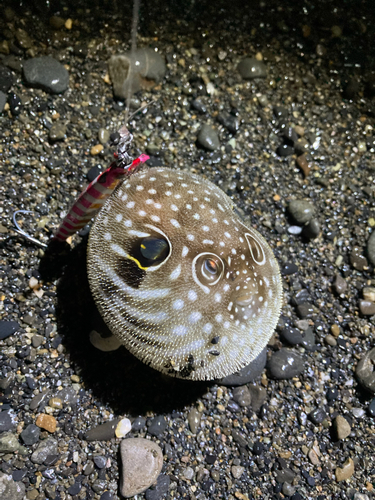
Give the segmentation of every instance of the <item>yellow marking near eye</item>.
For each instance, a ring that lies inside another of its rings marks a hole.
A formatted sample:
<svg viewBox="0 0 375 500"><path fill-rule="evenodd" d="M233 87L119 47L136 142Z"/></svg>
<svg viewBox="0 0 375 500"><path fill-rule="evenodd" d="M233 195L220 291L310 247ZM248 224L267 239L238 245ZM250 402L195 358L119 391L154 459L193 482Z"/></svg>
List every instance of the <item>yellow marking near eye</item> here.
<svg viewBox="0 0 375 500"><path fill-rule="evenodd" d="M148 268L149 267L145 267L141 266L140 262L135 258L131 256L128 254L127 253L126 258L127 258L135 262L140 269L143 270L147 270Z"/></svg>

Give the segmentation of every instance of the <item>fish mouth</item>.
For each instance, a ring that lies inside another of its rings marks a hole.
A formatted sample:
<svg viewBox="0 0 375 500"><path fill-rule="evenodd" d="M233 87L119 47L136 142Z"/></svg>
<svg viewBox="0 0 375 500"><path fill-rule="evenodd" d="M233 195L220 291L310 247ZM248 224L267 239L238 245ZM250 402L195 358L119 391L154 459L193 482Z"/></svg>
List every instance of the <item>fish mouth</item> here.
<svg viewBox="0 0 375 500"><path fill-rule="evenodd" d="M247 292L249 293L242 293L237 296L234 301L234 303L238 306L243 307L247 307L251 305L254 296L253 293Z"/></svg>

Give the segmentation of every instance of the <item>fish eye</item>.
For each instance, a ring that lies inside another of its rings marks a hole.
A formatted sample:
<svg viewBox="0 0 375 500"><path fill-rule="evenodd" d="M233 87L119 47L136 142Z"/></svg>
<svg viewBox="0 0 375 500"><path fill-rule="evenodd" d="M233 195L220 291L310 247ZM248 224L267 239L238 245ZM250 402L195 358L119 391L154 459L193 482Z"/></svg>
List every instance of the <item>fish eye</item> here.
<svg viewBox="0 0 375 500"><path fill-rule="evenodd" d="M204 261L204 271L209 274L207 275L211 275L215 276L217 274L218 270L218 266L215 260L209 258Z"/></svg>
<svg viewBox="0 0 375 500"><path fill-rule="evenodd" d="M194 274L199 282L204 286L210 286L214 285L219 281L222 276L224 272L224 263L220 257L212 253L204 253L199 255L194 259L193 264L193 270Z"/></svg>
<svg viewBox="0 0 375 500"><path fill-rule="evenodd" d="M167 259L170 252L170 247L168 241L165 239L160 237L150 236L136 241L132 247L132 250L130 254L132 259L142 268L149 268L160 264Z"/></svg>

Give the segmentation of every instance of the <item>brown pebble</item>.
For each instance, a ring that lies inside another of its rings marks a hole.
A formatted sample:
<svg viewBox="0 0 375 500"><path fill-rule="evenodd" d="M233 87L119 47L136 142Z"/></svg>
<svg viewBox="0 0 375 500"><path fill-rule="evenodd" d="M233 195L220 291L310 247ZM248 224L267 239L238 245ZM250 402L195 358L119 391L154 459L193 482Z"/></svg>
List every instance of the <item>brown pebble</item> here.
<svg viewBox="0 0 375 500"><path fill-rule="evenodd" d="M331 324L331 333L335 336L333 337L338 337L340 334L340 328L337 324L333 324L332 326Z"/></svg>
<svg viewBox="0 0 375 500"><path fill-rule="evenodd" d="M351 428L349 423L343 416L339 415L335 418L334 423L334 429L339 440L344 439L349 436L351 432Z"/></svg>
<svg viewBox="0 0 375 500"><path fill-rule="evenodd" d="M49 400L49 406L56 409L62 409L63 405L63 403L61 399L56 397L54 397Z"/></svg>
<svg viewBox="0 0 375 500"><path fill-rule="evenodd" d="M345 463L344 463L342 468L338 467L337 467L335 471L336 479L337 482L342 481L348 479L353 475L354 471L354 463L352 459L348 458Z"/></svg>
<svg viewBox="0 0 375 500"><path fill-rule="evenodd" d="M302 171L305 177L308 177L311 168L308 163L305 155L304 154L297 157L296 162L299 167Z"/></svg>
<svg viewBox="0 0 375 500"><path fill-rule="evenodd" d="M304 127L297 125L294 128L295 132L300 136L303 136L305 132L305 131Z"/></svg>
<svg viewBox="0 0 375 500"><path fill-rule="evenodd" d="M93 146L90 151L90 154L93 156L97 155L104 149L102 144L98 144L94 146Z"/></svg>
<svg viewBox="0 0 375 500"><path fill-rule="evenodd" d="M362 249L358 247L354 247L351 252L350 257L350 261L354 269L361 271L366 270L368 267L368 262L366 258L362 254Z"/></svg>
<svg viewBox="0 0 375 500"><path fill-rule="evenodd" d="M361 314L365 315L366 316L371 316L375 314L375 303L367 300L360 300L359 303L359 307Z"/></svg>
<svg viewBox="0 0 375 500"><path fill-rule="evenodd" d="M319 465L320 463L319 457L318 456L314 449L310 449L308 453L308 456L310 460L313 465Z"/></svg>
<svg viewBox="0 0 375 500"><path fill-rule="evenodd" d="M324 339L326 343L327 344L333 347L337 345L337 342L334 336L329 334L327 335L326 335Z"/></svg>
<svg viewBox="0 0 375 500"><path fill-rule="evenodd" d="M35 424L39 427L46 430L51 433L55 432L57 424L56 419L52 416L45 414L39 414L36 420Z"/></svg>

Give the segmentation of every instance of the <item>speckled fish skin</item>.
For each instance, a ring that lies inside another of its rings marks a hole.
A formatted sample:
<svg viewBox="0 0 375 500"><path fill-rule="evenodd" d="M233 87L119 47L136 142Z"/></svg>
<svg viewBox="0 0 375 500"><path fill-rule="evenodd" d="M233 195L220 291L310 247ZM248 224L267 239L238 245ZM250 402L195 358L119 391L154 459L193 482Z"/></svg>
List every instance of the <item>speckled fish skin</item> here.
<svg viewBox="0 0 375 500"><path fill-rule="evenodd" d="M91 230L88 248L88 274L91 289L99 311L112 332L128 350L145 363L160 371L177 377L195 380L212 380L232 374L248 364L259 355L272 335L279 317L282 300L282 287L278 264L268 244L258 232L244 225L234 211L232 201L218 187L203 178L187 172L163 168L152 168L138 173L126 180L107 201L99 213ZM151 267L143 267L134 255L144 238L159 238L168 242L168 253L163 261Z"/></svg>

